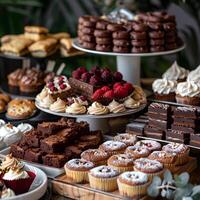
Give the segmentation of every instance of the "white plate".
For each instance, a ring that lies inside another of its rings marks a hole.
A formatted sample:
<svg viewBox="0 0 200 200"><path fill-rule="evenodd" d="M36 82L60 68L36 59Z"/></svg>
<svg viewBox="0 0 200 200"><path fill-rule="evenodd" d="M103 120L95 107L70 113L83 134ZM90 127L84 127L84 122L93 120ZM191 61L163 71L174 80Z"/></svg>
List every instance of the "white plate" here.
<svg viewBox="0 0 200 200"><path fill-rule="evenodd" d="M25 169L28 170L29 170L36 174L36 176L28 192L23 194L17 195L9 198L5 198L5 200L37 200L41 198L46 192L47 188L47 177L45 173L41 170L35 167L25 164Z"/></svg>
<svg viewBox="0 0 200 200"><path fill-rule="evenodd" d="M60 175L64 173L64 168L57 168L44 165L37 163L31 162L24 160L22 160L23 162L38 168L45 172L47 176L51 178L55 178L55 177ZM4 157L5 156L9 154L10 152L10 147L7 148L0 151L0 156Z"/></svg>
<svg viewBox="0 0 200 200"><path fill-rule="evenodd" d="M102 55L117 56L142 56L140 57L145 56L155 56L162 55L173 54L183 50L185 48L185 44L184 44L176 49L166 51L158 52L139 53L122 53L108 52L104 52L93 50L88 49L84 48L79 44L77 39L74 39L72 44L74 48L78 49L78 50L90 53Z"/></svg>

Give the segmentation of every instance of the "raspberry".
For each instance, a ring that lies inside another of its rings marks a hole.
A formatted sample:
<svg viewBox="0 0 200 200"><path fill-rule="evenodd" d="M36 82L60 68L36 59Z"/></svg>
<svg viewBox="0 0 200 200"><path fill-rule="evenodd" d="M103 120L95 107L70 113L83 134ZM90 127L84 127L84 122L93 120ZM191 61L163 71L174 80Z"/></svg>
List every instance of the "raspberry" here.
<svg viewBox="0 0 200 200"><path fill-rule="evenodd" d="M113 90L108 90L110 91L105 92L103 96L104 102L105 100L107 104L108 103L112 101L114 97L114 93Z"/></svg>
<svg viewBox="0 0 200 200"><path fill-rule="evenodd" d="M61 84L60 87L62 90L66 88L66 85L65 84Z"/></svg>
<svg viewBox="0 0 200 200"><path fill-rule="evenodd" d="M118 86L114 91L114 96L116 99L120 99L124 98L128 96L128 92L127 89L122 86Z"/></svg>
<svg viewBox="0 0 200 200"><path fill-rule="evenodd" d="M118 82L122 81L123 77L121 73L119 72L115 72L113 76L114 76L114 80Z"/></svg>
<svg viewBox="0 0 200 200"><path fill-rule="evenodd" d="M102 97L104 93L101 89L97 89L99 90L96 90L92 96L92 100L95 101L97 101L101 100Z"/></svg>
<svg viewBox="0 0 200 200"><path fill-rule="evenodd" d="M101 74L100 68L97 66L93 67L92 67L90 71L91 73L95 75L100 76Z"/></svg>
<svg viewBox="0 0 200 200"><path fill-rule="evenodd" d="M131 94L133 92L134 88L132 84L130 83L126 83L122 86L128 91L128 94Z"/></svg>
<svg viewBox="0 0 200 200"><path fill-rule="evenodd" d="M103 91L104 91L104 93L110 90L111 89L107 86L105 86L100 89Z"/></svg>
<svg viewBox="0 0 200 200"><path fill-rule="evenodd" d="M114 84L113 87L114 91L118 86L122 86L122 84L118 82Z"/></svg>
<svg viewBox="0 0 200 200"><path fill-rule="evenodd" d="M76 71L80 72L82 74L88 71L86 69L85 67L79 67Z"/></svg>
<svg viewBox="0 0 200 200"><path fill-rule="evenodd" d="M96 86L96 85L100 85L101 82L99 77L95 75L93 75L90 79L90 84Z"/></svg>
<svg viewBox="0 0 200 200"><path fill-rule="evenodd" d="M88 99L84 96L80 96L79 98L83 101L86 101Z"/></svg>
<svg viewBox="0 0 200 200"><path fill-rule="evenodd" d="M53 86L51 88L50 86L50 91L53 92L57 91L57 88Z"/></svg>
<svg viewBox="0 0 200 200"><path fill-rule="evenodd" d="M104 70L101 75L101 77L104 83L108 83L112 82L113 77L110 71L108 70Z"/></svg>
<svg viewBox="0 0 200 200"><path fill-rule="evenodd" d="M72 72L72 77L76 79L80 80L81 76L81 72L76 70Z"/></svg>
<svg viewBox="0 0 200 200"><path fill-rule="evenodd" d="M55 85L54 84L53 82L49 82L48 85L49 88Z"/></svg>
<svg viewBox="0 0 200 200"><path fill-rule="evenodd" d="M82 81L87 83L88 82L89 82L91 76L89 72L86 72L81 75L81 79Z"/></svg>

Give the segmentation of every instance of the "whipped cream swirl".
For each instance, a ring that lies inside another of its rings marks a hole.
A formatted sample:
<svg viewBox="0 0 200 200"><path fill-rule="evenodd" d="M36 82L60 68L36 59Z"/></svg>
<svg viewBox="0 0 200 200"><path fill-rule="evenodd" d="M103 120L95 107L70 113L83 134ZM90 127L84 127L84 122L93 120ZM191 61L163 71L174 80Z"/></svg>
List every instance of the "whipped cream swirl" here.
<svg viewBox="0 0 200 200"><path fill-rule="evenodd" d="M6 199L10 197L16 196L15 195L14 191L9 188L5 188L5 190L4 188L1 195L1 199L7 198Z"/></svg>
<svg viewBox="0 0 200 200"><path fill-rule="evenodd" d="M172 64L172 65L162 76L163 78L171 80L176 80L176 81L178 80L185 79L187 76L189 72L189 71L184 68L179 66L176 61Z"/></svg>
<svg viewBox="0 0 200 200"><path fill-rule="evenodd" d="M33 129L33 126L27 123L22 123L17 126L17 127L23 134Z"/></svg>
<svg viewBox="0 0 200 200"><path fill-rule="evenodd" d="M135 109L133 108L138 108L140 105L140 101L138 100L139 101L132 99L134 98L128 97L129 98L124 101L124 105L126 108Z"/></svg>
<svg viewBox="0 0 200 200"><path fill-rule="evenodd" d="M74 103L67 107L65 111L67 112L65 113L76 114L82 114L86 113L86 109L87 111L86 107L79 103L77 99L74 98Z"/></svg>
<svg viewBox="0 0 200 200"><path fill-rule="evenodd" d="M104 106L101 104L97 102L96 102L92 103L92 104L88 109L88 113L94 115L101 115L109 113L109 109L105 106Z"/></svg>
<svg viewBox="0 0 200 200"><path fill-rule="evenodd" d="M54 103L50 105L50 110L54 111L55 112L65 112L66 104L66 102L59 98L57 98L57 99Z"/></svg>
<svg viewBox="0 0 200 200"><path fill-rule="evenodd" d="M40 93L36 96L36 101L41 101L48 95L48 91L46 87L44 87Z"/></svg>
<svg viewBox="0 0 200 200"><path fill-rule="evenodd" d="M155 93L162 94L167 94L165 95L172 93L176 91L177 83L178 82L174 80L170 80L163 78L165 79L158 79L153 82L152 87L152 88Z"/></svg>
<svg viewBox="0 0 200 200"><path fill-rule="evenodd" d="M39 100L39 105L44 108L49 108L52 103L53 105L54 101L53 97L49 94L47 96L40 101Z"/></svg>
<svg viewBox="0 0 200 200"><path fill-rule="evenodd" d="M27 172L19 168L15 167L11 168L10 169L7 173L4 174L3 179L6 180L16 180L29 178L29 176Z"/></svg>
<svg viewBox="0 0 200 200"><path fill-rule="evenodd" d="M124 105L117 102L118 101L113 100L108 106L108 107L110 111L110 112L115 113L117 113L124 112L126 109Z"/></svg>
<svg viewBox="0 0 200 200"><path fill-rule="evenodd" d="M193 81L186 81L188 82L183 82L178 84L177 87L177 89L176 93L181 96L184 97L196 97L196 96L200 97L200 85L199 85Z"/></svg>
<svg viewBox="0 0 200 200"><path fill-rule="evenodd" d="M193 81L199 85L200 88L200 64L196 69L192 71L188 74L187 81Z"/></svg>

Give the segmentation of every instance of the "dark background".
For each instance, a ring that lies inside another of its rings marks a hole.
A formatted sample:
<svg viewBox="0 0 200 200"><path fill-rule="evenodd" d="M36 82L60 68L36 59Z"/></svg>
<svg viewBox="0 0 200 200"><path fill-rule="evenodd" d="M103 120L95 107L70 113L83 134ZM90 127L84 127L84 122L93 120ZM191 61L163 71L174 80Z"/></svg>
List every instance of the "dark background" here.
<svg viewBox="0 0 200 200"><path fill-rule="evenodd" d="M163 9L176 16L177 23L180 35L185 42L187 46L185 50L177 55L147 58L142 58L142 77L159 77L171 64L176 58L179 64L189 69L193 69L199 65L200 61L200 50L199 46L200 40L199 33L200 35L200 1L192 0L173 1L165 0L84 0L0 0L0 36L7 34L15 34L22 33L24 25L30 24L31 25L42 25L49 28L50 32L55 32L68 31L74 38L76 35L76 30L78 17L85 14L98 15L106 14L118 7L125 7L136 13L142 11L154 11ZM67 73L69 74L72 69L81 66L85 66L88 68L95 65L104 66L108 66L113 69L115 69L115 57L96 56L87 54L86 56L69 58L65 58L64 60L58 60L58 62L65 62L67 66ZM1 59L0 65L6 67L6 71L10 70L16 63L6 61ZM1 73L4 73L3 68L1 68ZM19 61L17 65L22 65Z"/></svg>

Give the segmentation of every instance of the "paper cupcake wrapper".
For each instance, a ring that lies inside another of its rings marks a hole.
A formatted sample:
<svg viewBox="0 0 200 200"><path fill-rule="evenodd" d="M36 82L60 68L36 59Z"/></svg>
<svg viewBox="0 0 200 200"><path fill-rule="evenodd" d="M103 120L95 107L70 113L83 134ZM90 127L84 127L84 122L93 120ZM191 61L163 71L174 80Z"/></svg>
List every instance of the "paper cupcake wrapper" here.
<svg viewBox="0 0 200 200"><path fill-rule="evenodd" d="M20 194L28 192L28 191L36 176L35 173L31 172L32 171L27 171L27 172L29 176L29 178L16 180L4 180L3 178L4 184L5 182L6 187L12 189L17 195Z"/></svg>

